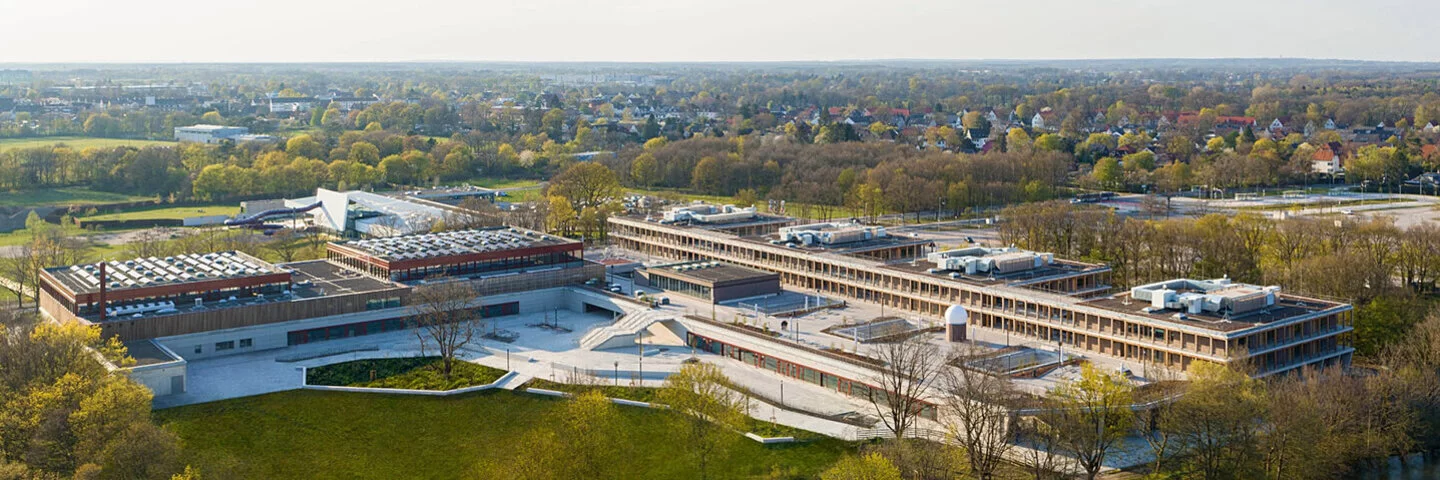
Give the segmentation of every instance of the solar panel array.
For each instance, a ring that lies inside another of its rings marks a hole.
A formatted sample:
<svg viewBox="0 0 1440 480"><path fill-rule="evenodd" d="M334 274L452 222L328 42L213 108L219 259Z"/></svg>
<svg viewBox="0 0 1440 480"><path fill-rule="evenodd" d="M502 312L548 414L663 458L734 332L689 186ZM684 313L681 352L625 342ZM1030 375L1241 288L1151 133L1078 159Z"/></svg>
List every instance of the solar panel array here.
<svg viewBox="0 0 1440 480"><path fill-rule="evenodd" d="M106 273L109 289L133 288L171 284L176 284L214 279L250 276L273 272L270 267L250 258L230 252L140 258L123 261L107 261ZM67 269L71 276L88 290L99 290L100 284L98 264L74 265Z"/></svg>
<svg viewBox="0 0 1440 480"><path fill-rule="evenodd" d="M465 230L403 236L378 238L353 241L349 245L378 256L396 260L403 260L429 258L497 251L502 251L530 247L546 241L556 240L556 237L525 230L510 228L487 230Z"/></svg>

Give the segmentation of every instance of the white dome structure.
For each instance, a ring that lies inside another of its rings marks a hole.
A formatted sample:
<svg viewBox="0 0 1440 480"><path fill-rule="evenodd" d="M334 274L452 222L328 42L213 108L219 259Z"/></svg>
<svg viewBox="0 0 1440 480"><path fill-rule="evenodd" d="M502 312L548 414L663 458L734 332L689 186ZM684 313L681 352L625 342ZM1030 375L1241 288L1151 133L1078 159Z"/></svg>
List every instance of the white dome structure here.
<svg viewBox="0 0 1440 480"><path fill-rule="evenodd" d="M953 305L948 307L944 315L948 325L965 325L968 321L968 312L961 306L957 305Z"/></svg>
<svg viewBox="0 0 1440 480"><path fill-rule="evenodd" d="M964 342L967 338L967 326L969 314L964 308L958 305L951 305L945 312L947 338L952 342Z"/></svg>

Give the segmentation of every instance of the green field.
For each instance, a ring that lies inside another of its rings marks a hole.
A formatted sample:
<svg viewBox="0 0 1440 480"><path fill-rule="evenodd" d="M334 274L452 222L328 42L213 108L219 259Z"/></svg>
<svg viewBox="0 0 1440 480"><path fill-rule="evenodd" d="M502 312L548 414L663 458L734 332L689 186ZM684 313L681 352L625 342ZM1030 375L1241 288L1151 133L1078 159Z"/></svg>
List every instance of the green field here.
<svg viewBox="0 0 1440 480"><path fill-rule="evenodd" d="M536 427L565 400L497 390L452 397L424 397L299 390L156 411L157 420L182 438L185 461L199 468L206 479L249 478L477 478L476 466L483 460L502 460L528 454L515 448L523 433ZM852 448L848 443L826 438L815 442L769 447L745 440L737 441L729 456L712 462L712 478L758 478L770 473L773 466L794 470L787 478L812 478ZM620 413L631 430L632 466L638 470L633 478L674 479L691 478L695 475L668 429L667 413L638 407L620 407Z"/></svg>
<svg viewBox="0 0 1440 480"><path fill-rule="evenodd" d="M465 181L464 183L484 188L493 189L504 189L534 187L539 185L542 181L530 179L508 179L488 177L481 177Z"/></svg>
<svg viewBox="0 0 1440 480"><path fill-rule="evenodd" d="M65 188L42 189L0 192L0 207L24 207L89 205L131 202L149 200L153 198L90 190L85 187L63 187Z"/></svg>
<svg viewBox="0 0 1440 480"><path fill-rule="evenodd" d="M57 136L55 137L21 138L12 138L0 139L0 150L15 148L26 148L48 146L63 143L74 149L95 148L110 148L124 146L144 147L157 145L172 146L178 143L173 141L144 140L101 138L70 136Z"/></svg>
<svg viewBox="0 0 1440 480"><path fill-rule="evenodd" d="M136 220L167 219L180 219L192 217L223 215L234 216L240 212L239 206L232 204L220 204L220 205L172 207L138 209L115 213L101 213L97 215L85 217L81 220Z"/></svg>

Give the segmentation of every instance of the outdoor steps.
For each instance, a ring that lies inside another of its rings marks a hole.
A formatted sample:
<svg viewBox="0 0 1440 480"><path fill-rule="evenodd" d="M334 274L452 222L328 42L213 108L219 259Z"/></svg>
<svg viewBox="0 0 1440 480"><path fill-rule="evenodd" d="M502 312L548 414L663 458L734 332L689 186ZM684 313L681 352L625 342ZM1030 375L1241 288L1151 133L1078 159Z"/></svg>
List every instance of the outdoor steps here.
<svg viewBox="0 0 1440 480"><path fill-rule="evenodd" d="M587 350L597 349L616 337L633 336L637 334L654 323L669 317L661 312L649 310L645 310L624 315L611 325L593 329L580 339L580 347Z"/></svg>

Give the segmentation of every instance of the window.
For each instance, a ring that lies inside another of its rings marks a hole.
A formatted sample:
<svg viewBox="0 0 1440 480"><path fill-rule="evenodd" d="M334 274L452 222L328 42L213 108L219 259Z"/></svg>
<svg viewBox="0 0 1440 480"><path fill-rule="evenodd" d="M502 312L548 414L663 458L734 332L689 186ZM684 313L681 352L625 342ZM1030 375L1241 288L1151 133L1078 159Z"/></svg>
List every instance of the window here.
<svg viewBox="0 0 1440 480"><path fill-rule="evenodd" d="M235 348L235 341L225 341L223 342L217 342L215 345L215 350L218 351L227 350Z"/></svg>
<svg viewBox="0 0 1440 480"><path fill-rule="evenodd" d="M253 339L248 338L239 340L239 348L249 348L253 347Z"/></svg>
<svg viewBox="0 0 1440 480"><path fill-rule="evenodd" d="M199 354L203 353L203 346L201 345L195 345L193 350L195 354Z"/></svg>

